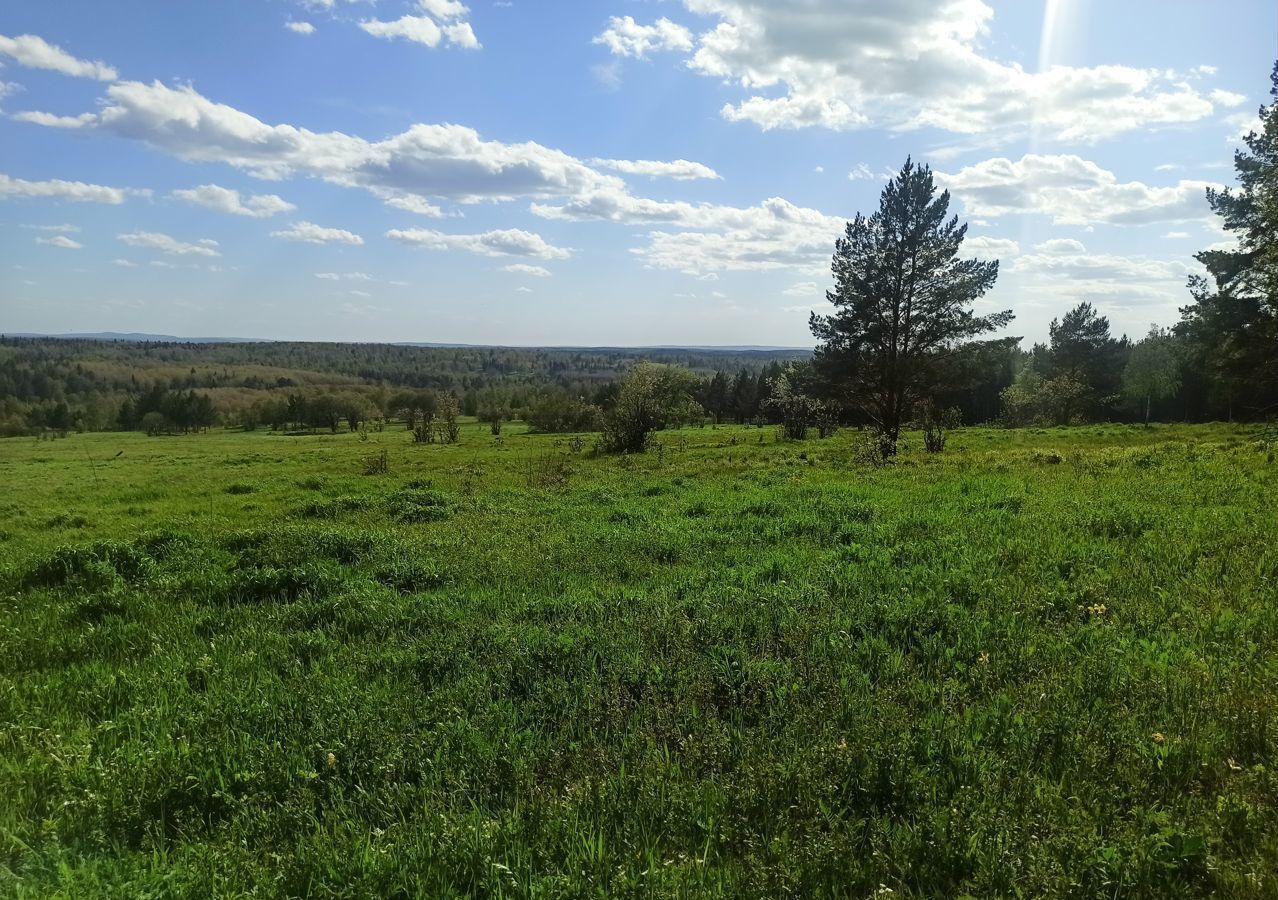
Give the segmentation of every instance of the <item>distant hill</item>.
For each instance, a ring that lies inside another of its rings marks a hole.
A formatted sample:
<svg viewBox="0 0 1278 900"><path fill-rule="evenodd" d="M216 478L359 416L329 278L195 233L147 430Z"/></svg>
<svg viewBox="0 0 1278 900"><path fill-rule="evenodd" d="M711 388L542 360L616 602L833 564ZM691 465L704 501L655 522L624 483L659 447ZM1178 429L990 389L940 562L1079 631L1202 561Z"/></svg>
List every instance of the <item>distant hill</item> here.
<svg viewBox="0 0 1278 900"><path fill-rule="evenodd" d="M102 333L75 333L53 334L27 333L7 333L7 337L28 338L44 338L74 340L87 340L131 342L202 343L266 343L268 339L229 337L183 337L157 334L101 332Z"/></svg>
<svg viewBox="0 0 1278 900"><path fill-rule="evenodd" d="M432 342L339 342L326 341L312 343L385 343L391 346L468 349L531 349L593 351L597 352L616 351L643 351L647 350L737 353L793 353L810 352L810 347L755 345L645 345L641 346L579 345L513 346L509 345ZM275 339L235 337L188 337L160 334L101 332L52 334L28 333L7 333L7 337L128 342L147 342L209 344L263 343L300 343Z"/></svg>

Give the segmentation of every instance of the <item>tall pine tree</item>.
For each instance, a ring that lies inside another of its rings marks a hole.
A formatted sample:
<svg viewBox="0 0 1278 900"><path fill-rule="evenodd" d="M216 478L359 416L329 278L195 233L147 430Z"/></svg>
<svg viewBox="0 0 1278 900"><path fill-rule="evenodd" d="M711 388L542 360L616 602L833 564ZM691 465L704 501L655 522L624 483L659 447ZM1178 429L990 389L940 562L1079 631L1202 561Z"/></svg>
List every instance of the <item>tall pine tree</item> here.
<svg viewBox="0 0 1278 900"><path fill-rule="evenodd" d="M832 389L877 422L884 454L894 454L901 427L914 404L933 394L951 357L971 338L1006 325L1013 318L1010 310L982 317L974 314L971 305L995 284L999 262L958 257L968 226L948 217L949 192L937 194L931 169L908 160L897 176L882 191L879 210L868 218L858 214L837 242L832 264L835 287L826 294L835 311L828 315L811 314L810 327L819 342L815 362Z"/></svg>

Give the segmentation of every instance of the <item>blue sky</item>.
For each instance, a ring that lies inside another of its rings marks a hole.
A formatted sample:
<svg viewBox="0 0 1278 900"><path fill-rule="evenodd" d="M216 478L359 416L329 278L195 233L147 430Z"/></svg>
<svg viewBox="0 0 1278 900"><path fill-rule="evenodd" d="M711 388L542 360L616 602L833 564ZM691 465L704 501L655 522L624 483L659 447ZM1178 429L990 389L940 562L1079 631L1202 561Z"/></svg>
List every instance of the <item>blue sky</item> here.
<svg viewBox="0 0 1278 900"><path fill-rule="evenodd" d="M874 209L885 175L910 155L931 165L970 227L970 253L1001 260L1000 284L981 305L1017 312L1010 333L1043 340L1049 320L1080 300L1092 300L1122 333L1175 322L1194 252L1225 240L1202 199L1205 186L1232 181L1231 152L1256 116L1278 48L1278 8L1269 0L1126 2L949 0L484 0L225 0L213 3L10 0L0 15L0 331L128 331L319 340L430 341L532 345L754 344L808 346L807 309L823 307L832 244L847 217Z"/></svg>

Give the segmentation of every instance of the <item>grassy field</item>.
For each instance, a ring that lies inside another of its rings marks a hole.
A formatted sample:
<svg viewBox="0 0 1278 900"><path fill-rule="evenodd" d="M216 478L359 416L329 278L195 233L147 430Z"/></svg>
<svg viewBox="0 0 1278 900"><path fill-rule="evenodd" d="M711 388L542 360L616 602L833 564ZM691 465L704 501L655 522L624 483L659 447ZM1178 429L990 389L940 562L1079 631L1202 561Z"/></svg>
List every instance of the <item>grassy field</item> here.
<svg viewBox="0 0 1278 900"><path fill-rule="evenodd" d="M860 463L856 435L783 444L772 429L708 428L662 434L662 449L642 457L595 457L562 438L508 432L499 443L471 423L458 446L412 446L401 429L371 436L215 433L166 439L116 433L0 442L0 896L753 897L1278 897L1278 465L1246 428L1161 426L957 432L941 457L911 449L893 468ZM388 474L362 474L385 449Z"/></svg>

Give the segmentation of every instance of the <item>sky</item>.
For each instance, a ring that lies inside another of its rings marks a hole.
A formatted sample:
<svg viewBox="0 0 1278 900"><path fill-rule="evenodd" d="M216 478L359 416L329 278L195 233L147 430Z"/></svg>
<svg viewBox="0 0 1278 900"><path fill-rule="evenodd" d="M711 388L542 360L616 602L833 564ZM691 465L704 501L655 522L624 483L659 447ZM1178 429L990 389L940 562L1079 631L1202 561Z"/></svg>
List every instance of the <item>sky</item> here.
<svg viewBox="0 0 1278 900"><path fill-rule="evenodd" d="M1205 203L1206 187L1232 183L1232 153L1256 118L1278 50L1278 6L1271 0L1045 0L220 0L216 4L144 0L6 0L0 21L0 331L54 333L107 331L310 340L439 342L514 345L812 345L807 313L825 308L833 243L853 215L874 211L884 182L909 156L930 166L969 230L964 253L1000 261L1000 280L977 310L1013 309L1010 333L1044 341L1051 320L1085 299L1110 318L1114 332L1136 336L1176 321L1195 252L1227 241Z"/></svg>

